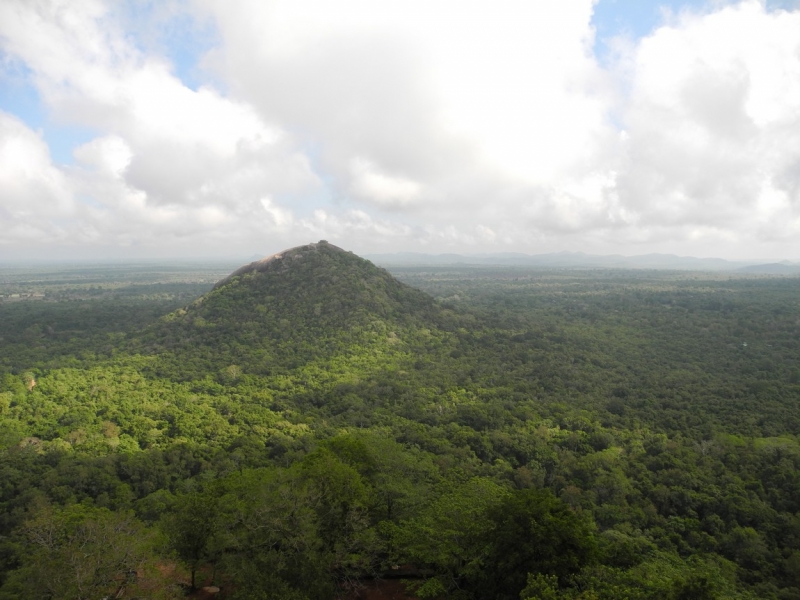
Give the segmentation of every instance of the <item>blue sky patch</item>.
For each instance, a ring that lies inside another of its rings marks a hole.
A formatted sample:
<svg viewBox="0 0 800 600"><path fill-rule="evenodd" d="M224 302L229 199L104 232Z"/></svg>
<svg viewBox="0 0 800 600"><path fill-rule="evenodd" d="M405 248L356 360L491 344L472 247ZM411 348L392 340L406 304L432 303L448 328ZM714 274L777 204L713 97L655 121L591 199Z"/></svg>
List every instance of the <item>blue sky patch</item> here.
<svg viewBox="0 0 800 600"><path fill-rule="evenodd" d="M684 10L700 12L736 2L730 2L706 0L663 0L659 1L637 0L600 0L595 4L592 22L596 31L594 51L601 63L606 57L609 51L608 43L615 37L622 36L635 40L645 37L663 24L665 12L679 13ZM800 8L800 0L766 0L765 5L768 10L791 10Z"/></svg>
<svg viewBox="0 0 800 600"><path fill-rule="evenodd" d="M704 0L667 0L656 2L652 2L640 0L601 0L595 4L592 22L595 28L595 53L602 62L609 52L609 43L612 39L620 36L634 40L640 39L647 36L661 25L664 21L664 16L666 12L678 13L682 10L701 10L709 4Z"/></svg>
<svg viewBox="0 0 800 600"><path fill-rule="evenodd" d="M79 126L54 123L42 101L38 91L32 83L32 74L27 68L15 62L6 64L6 70L0 73L0 109L14 116L24 122L29 129L41 132L49 148L52 160L58 164L73 164L72 151L78 146L92 139L96 134L91 129Z"/></svg>
<svg viewBox="0 0 800 600"><path fill-rule="evenodd" d="M139 1L122 3L117 10L131 41L143 54L161 56L169 61L173 67L173 73L188 87L194 90L210 80L210 76L200 66L203 56L219 42L219 34L212 21L207 19L201 19L191 12L189 6L163 5L152 1Z"/></svg>

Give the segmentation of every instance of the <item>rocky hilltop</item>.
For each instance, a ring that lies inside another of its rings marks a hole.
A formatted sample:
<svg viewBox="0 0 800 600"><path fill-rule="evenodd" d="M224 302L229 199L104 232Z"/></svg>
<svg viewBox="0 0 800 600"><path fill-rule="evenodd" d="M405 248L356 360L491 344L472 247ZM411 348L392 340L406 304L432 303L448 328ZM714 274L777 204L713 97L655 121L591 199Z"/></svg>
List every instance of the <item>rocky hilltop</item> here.
<svg viewBox="0 0 800 600"><path fill-rule="evenodd" d="M213 323L224 324L228 320L252 319L263 324L284 319L294 328L366 325L370 319L406 320L410 318L430 316L435 312L435 304L430 296L398 281L385 270L354 254L322 240L316 243L295 247L243 266L218 283L211 292L188 309Z"/></svg>
<svg viewBox="0 0 800 600"><path fill-rule="evenodd" d="M298 261L313 260L313 254L335 254L340 253L353 254L329 243L325 239L317 243L312 243L291 248L255 261L241 267L215 285L214 290L229 283L235 278L251 273L261 273L271 271L287 272Z"/></svg>
<svg viewBox="0 0 800 600"><path fill-rule="evenodd" d="M169 315L146 333L144 340L150 353L168 351L197 356L205 347L209 354L230 353L232 362L254 361L254 356L268 356L264 363L295 366L313 358L345 350L350 346L365 343L377 334L399 336L404 331L438 328L442 313L432 297L395 279L386 271L368 261L323 240L319 242L292 248L239 268L191 305Z"/></svg>

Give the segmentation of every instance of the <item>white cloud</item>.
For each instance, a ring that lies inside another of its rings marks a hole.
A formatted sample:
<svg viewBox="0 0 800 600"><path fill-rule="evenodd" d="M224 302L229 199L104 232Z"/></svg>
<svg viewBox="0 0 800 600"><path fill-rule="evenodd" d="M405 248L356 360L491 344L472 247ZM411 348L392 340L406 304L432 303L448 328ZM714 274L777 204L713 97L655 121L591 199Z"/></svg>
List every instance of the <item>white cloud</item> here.
<svg viewBox="0 0 800 600"><path fill-rule="evenodd" d="M47 145L39 134L31 130L15 117L0 111L0 223L3 229L2 244L12 244L22 239L50 236L60 236L59 228L51 226L53 222L69 218L75 212L69 179L52 163Z"/></svg>
<svg viewBox="0 0 800 600"><path fill-rule="evenodd" d="M497 236L495 232L490 228L483 225L478 225L476 228L476 232L479 238L491 242L495 240Z"/></svg>
<svg viewBox="0 0 800 600"><path fill-rule="evenodd" d="M577 0L545 6L520 0L508 0L492 6L477 2L367 1L275 0L261 3L204 1L219 23L224 44L214 61L220 73L267 119L274 119L316 141L320 148L323 168L332 172L338 195L360 202L413 207L424 189L440 203L484 202L465 193L463 181L547 183L585 161L609 131L604 119L605 97L603 74L589 53L591 0Z"/></svg>
<svg viewBox="0 0 800 600"><path fill-rule="evenodd" d="M73 150L74 157L81 163L89 167L93 167L114 177L122 177L130 164L133 156L132 150L125 140L115 134L103 137L99 137Z"/></svg>
<svg viewBox="0 0 800 600"><path fill-rule="evenodd" d="M293 224L294 218L290 211L275 204L270 197L265 197L260 200L260 202L263 208L266 213L271 224L275 228L279 230L286 230Z"/></svg>
<svg viewBox="0 0 800 600"><path fill-rule="evenodd" d="M0 5L0 38L7 55L24 63L33 72L33 79L53 116L65 122L76 123L106 133L75 150L76 165L65 172L50 166L35 167L32 179L58 192L61 204L76 203L73 195L91 199L80 215L95 241L126 244L134 240L155 245L169 238L203 235L222 236L230 234L236 220L247 219L264 193L305 193L320 188L306 157L291 146L278 126L269 125L246 103L232 101L211 88L189 89L171 73L171 66L161 58L143 55L126 36L122 24L104 2L88 0L64 2L53 0L34 3L8 1ZM20 195L14 188L6 186L3 194ZM38 153L47 153L40 139Z"/></svg>
<svg viewBox="0 0 800 600"><path fill-rule="evenodd" d="M414 203L420 199L422 189L420 184L404 177L388 175L382 172L368 160L361 158L354 158L351 162L351 192L352 196L365 202L372 203L388 207L404 207Z"/></svg>
<svg viewBox="0 0 800 600"><path fill-rule="evenodd" d="M183 252L241 249L270 251L322 237L365 252L408 248L543 251L582 247L596 251L668 251L716 254L791 252L800 223L800 11L767 11L760 1L732 3L698 13L682 12L644 39L617 44L618 64L603 70L592 55L591 0L544 4L520 0L495 3L407 0L194 0L151 12L155 27L189 5L217 26L219 44L203 61L224 86L187 87L153 42L136 43L147 27L130 23L118 4L101 0L7 0L0 4L0 47L6 59L24 64L54 121L96 130L96 138L75 149L73 166L55 167L42 136L9 115L0 115L0 213L7 240L50 241L177 249Z"/></svg>
<svg viewBox="0 0 800 600"><path fill-rule="evenodd" d="M767 12L759 2L745 2L703 15L686 15L672 26L662 28L641 42L632 58L632 90L625 113L625 157L618 180L618 190L625 209L638 215L640 223L675 227L675 238L680 240L680 231L687 226L696 239L706 231L722 231L722 237L741 243L796 234L797 230L786 227L787 220L796 222L799 207L798 184L800 177L800 12Z"/></svg>

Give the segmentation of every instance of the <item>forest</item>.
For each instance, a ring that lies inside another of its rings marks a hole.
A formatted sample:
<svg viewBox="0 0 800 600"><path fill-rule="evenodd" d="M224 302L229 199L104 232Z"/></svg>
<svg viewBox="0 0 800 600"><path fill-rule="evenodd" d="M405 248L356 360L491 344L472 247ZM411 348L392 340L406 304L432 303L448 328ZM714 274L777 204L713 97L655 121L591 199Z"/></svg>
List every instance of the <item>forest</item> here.
<svg viewBox="0 0 800 600"><path fill-rule="evenodd" d="M403 590L403 598L483 600L800 599L800 277L624 269L553 269L480 265L393 267L391 273L323 241L235 271L236 265L141 265L122 267L0 268L0 599L183 598L212 590L216 598L312 600L369 598L384 585Z"/></svg>

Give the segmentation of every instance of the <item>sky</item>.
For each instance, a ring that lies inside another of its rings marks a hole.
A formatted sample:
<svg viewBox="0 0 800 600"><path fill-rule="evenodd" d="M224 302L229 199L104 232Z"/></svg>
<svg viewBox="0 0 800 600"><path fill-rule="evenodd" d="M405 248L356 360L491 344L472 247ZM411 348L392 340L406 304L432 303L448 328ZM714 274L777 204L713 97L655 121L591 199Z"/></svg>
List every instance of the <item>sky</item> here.
<svg viewBox="0 0 800 600"><path fill-rule="evenodd" d="M433 253L564 252L635 255L653 252L734 259L800 260L800 0L550 0L130 0L0 0L0 260L37 259L231 258L267 254L322 239L358 253L415 252Z"/></svg>

